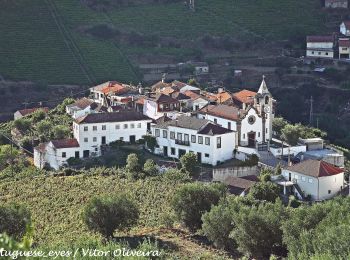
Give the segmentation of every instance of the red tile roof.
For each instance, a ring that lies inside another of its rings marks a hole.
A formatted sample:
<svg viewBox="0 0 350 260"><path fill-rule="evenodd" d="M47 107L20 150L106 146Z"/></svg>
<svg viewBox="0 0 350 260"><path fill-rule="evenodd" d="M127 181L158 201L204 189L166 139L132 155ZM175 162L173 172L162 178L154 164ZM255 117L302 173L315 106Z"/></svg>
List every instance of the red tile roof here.
<svg viewBox="0 0 350 260"><path fill-rule="evenodd" d="M184 94L189 97L193 100L195 100L201 97L205 99L205 98L201 96L201 95L189 90L186 91L182 94Z"/></svg>
<svg viewBox="0 0 350 260"><path fill-rule="evenodd" d="M254 97L255 97L257 93L249 90L245 90L245 89L243 90L233 94L233 98L237 100L242 103L248 104L252 104L254 101Z"/></svg>
<svg viewBox="0 0 350 260"><path fill-rule="evenodd" d="M232 97L230 93L226 92L223 92L219 93L215 95L217 99L217 100L219 103L223 103L229 100L232 100Z"/></svg>
<svg viewBox="0 0 350 260"><path fill-rule="evenodd" d="M334 36L330 35L326 35L322 36L320 35L317 35L313 36L307 36L307 42L312 42L316 43L323 42L334 42Z"/></svg>
<svg viewBox="0 0 350 260"><path fill-rule="evenodd" d="M79 147L79 144L77 140L75 139L62 139L60 140L52 140L51 142L55 148L59 149L64 148L72 148Z"/></svg>
<svg viewBox="0 0 350 260"><path fill-rule="evenodd" d="M99 91L105 94L113 93L114 94L119 94L126 93L127 91L126 87L125 87L120 83L116 81L109 81L94 87L92 89Z"/></svg>
<svg viewBox="0 0 350 260"><path fill-rule="evenodd" d="M350 39L339 39L339 47L350 47Z"/></svg>
<svg viewBox="0 0 350 260"><path fill-rule="evenodd" d="M18 110L19 113L23 116L25 116L33 113L34 112L38 110L43 110L46 114L49 110L49 108L47 107L40 107L38 108L34 108L28 109Z"/></svg>
<svg viewBox="0 0 350 260"><path fill-rule="evenodd" d="M243 114L244 111L243 111L236 107L227 105L219 104L221 105L208 105L199 110L198 113L202 114L206 114L223 118L230 120L236 121L240 119Z"/></svg>
<svg viewBox="0 0 350 260"><path fill-rule="evenodd" d="M84 97L80 99L79 99L72 104L67 106L68 107L77 107L81 109L84 109L94 103L95 102L85 97Z"/></svg>
<svg viewBox="0 0 350 260"><path fill-rule="evenodd" d="M323 161L313 160L305 160L300 163L287 167L286 170L287 170L299 173L305 175L315 177L323 177L335 175L339 174L344 172L344 170L328 163Z"/></svg>

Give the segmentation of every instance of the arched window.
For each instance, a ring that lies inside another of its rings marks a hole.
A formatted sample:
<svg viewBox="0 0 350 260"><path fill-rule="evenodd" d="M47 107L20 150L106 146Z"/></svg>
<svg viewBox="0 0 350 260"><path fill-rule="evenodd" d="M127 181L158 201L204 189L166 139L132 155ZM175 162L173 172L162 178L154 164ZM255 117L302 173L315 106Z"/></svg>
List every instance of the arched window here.
<svg viewBox="0 0 350 260"><path fill-rule="evenodd" d="M267 95L265 98L265 104L269 104L269 97Z"/></svg>

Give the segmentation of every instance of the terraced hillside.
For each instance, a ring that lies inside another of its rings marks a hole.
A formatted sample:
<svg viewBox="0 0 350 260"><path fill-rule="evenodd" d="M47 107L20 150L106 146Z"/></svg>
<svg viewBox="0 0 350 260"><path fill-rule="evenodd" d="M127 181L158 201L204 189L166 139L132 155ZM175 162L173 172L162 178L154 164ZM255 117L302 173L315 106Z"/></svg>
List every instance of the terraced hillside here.
<svg viewBox="0 0 350 260"><path fill-rule="evenodd" d="M191 55L196 53L197 44L185 48L177 46L171 47L161 47L157 43L161 37L171 37L185 41L195 40L206 35L219 36L227 35L239 39L254 38L263 41L274 41L323 31L323 18L319 0L306 0L300 1L286 0L277 2L273 0L258 1L254 0L204 0L196 1L196 12L189 11L182 1L168 4L157 4L125 7L111 9L106 12L98 12L83 4L84 1L58 0L40 0L34 1L18 0L0 1L0 75L9 79L20 80L43 81L55 84L92 84L109 79L118 79L122 81L132 81L137 82L141 77L130 60L130 55L145 55L152 53L171 55ZM87 34L85 29L97 26L105 23L120 33L138 33L148 36L154 36L154 40L150 39L153 46L119 43L117 34L110 38L100 39Z"/></svg>

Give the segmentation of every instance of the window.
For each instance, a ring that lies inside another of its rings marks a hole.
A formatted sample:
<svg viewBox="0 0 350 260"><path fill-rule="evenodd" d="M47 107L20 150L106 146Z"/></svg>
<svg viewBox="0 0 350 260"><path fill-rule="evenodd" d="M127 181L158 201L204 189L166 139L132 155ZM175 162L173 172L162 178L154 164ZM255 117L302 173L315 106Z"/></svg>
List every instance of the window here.
<svg viewBox="0 0 350 260"><path fill-rule="evenodd" d="M258 137L260 137L260 132L258 132Z"/></svg>
<svg viewBox="0 0 350 260"><path fill-rule="evenodd" d="M116 126L115 124L115 129L120 129L120 125L118 123Z"/></svg>
<svg viewBox="0 0 350 260"><path fill-rule="evenodd" d="M216 125L217 123L217 119L215 117L214 122Z"/></svg>
<svg viewBox="0 0 350 260"><path fill-rule="evenodd" d="M167 138L167 130L163 130L163 138Z"/></svg>
<svg viewBox="0 0 350 260"><path fill-rule="evenodd" d="M314 54L314 51L312 51L312 54Z"/></svg>
<svg viewBox="0 0 350 260"><path fill-rule="evenodd" d="M131 129L134 129L135 128L135 124L133 123L131 123L130 126Z"/></svg>
<svg viewBox="0 0 350 260"><path fill-rule="evenodd" d="M93 142L97 142L97 137L93 137Z"/></svg>
<svg viewBox="0 0 350 260"><path fill-rule="evenodd" d="M308 181L309 183L313 183L313 179L309 178Z"/></svg>
<svg viewBox="0 0 350 260"><path fill-rule="evenodd" d="M88 138L84 138L84 142L88 142Z"/></svg>
<svg viewBox="0 0 350 260"><path fill-rule="evenodd" d="M321 55L321 52L318 52L318 55Z"/></svg>
<svg viewBox="0 0 350 260"><path fill-rule="evenodd" d="M93 131L97 131L97 126L93 126Z"/></svg>
<svg viewBox="0 0 350 260"><path fill-rule="evenodd" d="M195 135L191 135L191 141L192 143L196 143L196 136Z"/></svg>
<svg viewBox="0 0 350 260"><path fill-rule="evenodd" d="M137 128L141 128L141 123L138 123L137 126Z"/></svg>
<svg viewBox="0 0 350 260"><path fill-rule="evenodd" d="M268 128L266 128L266 133L268 133Z"/></svg>
<svg viewBox="0 0 350 260"><path fill-rule="evenodd" d="M171 131L170 134L170 139L175 139L175 132Z"/></svg>
<svg viewBox="0 0 350 260"><path fill-rule="evenodd" d="M128 124L124 124L124 129L127 129L128 128Z"/></svg>
<svg viewBox="0 0 350 260"><path fill-rule="evenodd" d="M98 150L98 148L93 149L97 152Z"/></svg>
<svg viewBox="0 0 350 260"><path fill-rule="evenodd" d="M205 157L208 158L209 158L209 154L207 153L205 153Z"/></svg>
<svg viewBox="0 0 350 260"><path fill-rule="evenodd" d="M245 139L245 134L243 134L243 139Z"/></svg>
<svg viewBox="0 0 350 260"><path fill-rule="evenodd" d="M217 148L221 148L221 137L217 137Z"/></svg>
<svg viewBox="0 0 350 260"><path fill-rule="evenodd" d="M171 155L175 155L176 151L175 148L171 148Z"/></svg>
<svg viewBox="0 0 350 260"><path fill-rule="evenodd" d="M328 52L326 52L326 56L328 56Z"/></svg>
<svg viewBox="0 0 350 260"><path fill-rule="evenodd" d="M155 136L158 137L160 136L160 129L155 129Z"/></svg>
<svg viewBox="0 0 350 260"><path fill-rule="evenodd" d="M88 131L88 126L84 126L84 131Z"/></svg>
<svg viewBox="0 0 350 260"><path fill-rule="evenodd" d="M106 130L106 125L102 125L102 130Z"/></svg>
<svg viewBox="0 0 350 260"><path fill-rule="evenodd" d="M120 137L119 141L120 139L120 141L124 141L124 137Z"/></svg>
<svg viewBox="0 0 350 260"><path fill-rule="evenodd" d="M230 131L231 129L231 122L228 122L228 127L227 127Z"/></svg>
<svg viewBox="0 0 350 260"><path fill-rule="evenodd" d="M337 182L336 176L334 179L334 182Z"/></svg>
<svg viewBox="0 0 350 260"><path fill-rule="evenodd" d="M189 135L188 134L184 134L184 140L185 142L189 142Z"/></svg>
<svg viewBox="0 0 350 260"><path fill-rule="evenodd" d="M331 194L331 190L328 190L328 194Z"/></svg>
<svg viewBox="0 0 350 260"><path fill-rule="evenodd" d="M306 177L302 176L301 178L304 183L306 181Z"/></svg>
<svg viewBox="0 0 350 260"><path fill-rule="evenodd" d="M182 140L182 133L177 133L177 140Z"/></svg>
<svg viewBox="0 0 350 260"><path fill-rule="evenodd" d="M62 152L62 158L66 158L66 152Z"/></svg>
<svg viewBox="0 0 350 260"><path fill-rule="evenodd" d="M209 137L205 137L205 145L210 145L210 138Z"/></svg>
<svg viewBox="0 0 350 260"><path fill-rule="evenodd" d="M198 136L198 144L203 144L203 136Z"/></svg>

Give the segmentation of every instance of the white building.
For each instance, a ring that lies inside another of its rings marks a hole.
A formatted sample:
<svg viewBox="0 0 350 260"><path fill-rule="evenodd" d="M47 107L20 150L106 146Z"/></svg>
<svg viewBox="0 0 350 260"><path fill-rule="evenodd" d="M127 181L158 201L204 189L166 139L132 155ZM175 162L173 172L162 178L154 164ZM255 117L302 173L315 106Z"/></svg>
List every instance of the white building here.
<svg viewBox="0 0 350 260"><path fill-rule="evenodd" d="M344 21L340 26L340 33L345 36L350 36L350 21Z"/></svg>
<svg viewBox="0 0 350 260"><path fill-rule="evenodd" d="M338 9L339 8L344 9L348 8L348 0L325 0L325 7L328 8Z"/></svg>
<svg viewBox="0 0 350 260"><path fill-rule="evenodd" d="M339 41L339 59L350 59L350 39L348 38L340 38ZM350 31L349 34L350 36Z"/></svg>
<svg viewBox="0 0 350 260"><path fill-rule="evenodd" d="M329 199L337 195L344 187L344 170L334 166L328 163L323 161L313 160L307 160L297 164L293 165L286 168L282 170L282 175L286 181L284 182L282 181L278 183L281 185L286 182L285 188L290 181L293 185L289 188L291 193L297 195L298 198L310 196L311 200L315 200L317 201L322 200Z"/></svg>
<svg viewBox="0 0 350 260"><path fill-rule="evenodd" d="M53 140L46 143L42 143L38 146L34 148L34 165L41 169L45 167L49 167L57 170L63 166L67 164L67 160L70 158L80 158L84 155L81 152L79 144L76 139L64 139L60 140Z"/></svg>
<svg viewBox="0 0 350 260"><path fill-rule="evenodd" d="M175 113L175 114L180 111L181 106L179 101L167 95L160 93L158 93L154 95L150 95L144 98L143 105L143 114L150 118L155 119L157 119L165 115L165 114L170 115L171 113Z"/></svg>
<svg viewBox="0 0 350 260"><path fill-rule="evenodd" d="M209 100L205 97L196 92L190 91L192 90L188 90L182 93L191 98L190 99L188 102L188 108L192 110L192 111L196 111L200 109L209 104Z"/></svg>
<svg viewBox="0 0 350 260"><path fill-rule="evenodd" d="M126 142L134 143L139 140L145 135L147 134L147 130L150 129L150 124L152 120L141 113L133 111L123 111L119 112L103 113L90 114L76 119L73 125L73 130L74 136L78 141L83 152L83 157L88 157L92 155L101 155L101 147L110 143L118 140Z"/></svg>
<svg viewBox="0 0 350 260"><path fill-rule="evenodd" d="M126 88L130 86L128 85L124 84L114 81L109 81L94 87L90 88L90 93L91 97L95 102L107 107L109 106L108 96L114 95L118 95L126 93L129 90Z"/></svg>
<svg viewBox="0 0 350 260"><path fill-rule="evenodd" d="M334 37L332 36L308 36L307 39L307 44L306 57L313 58L334 58L334 48L335 46L334 41Z"/></svg>
<svg viewBox="0 0 350 260"><path fill-rule="evenodd" d="M99 106L99 105L92 100L84 97L71 104L66 106L66 113L70 115L75 119L86 115L90 113L94 113L95 111Z"/></svg>
<svg viewBox="0 0 350 260"><path fill-rule="evenodd" d="M272 123L274 116L274 100L266 85L265 79L263 79L258 91L253 98L253 104L247 104L243 106L246 109L241 109L237 107L222 104L216 105L209 105L203 108L197 113L197 117L206 119L232 130L237 131L237 145L242 146L247 146L256 148L258 144L264 144L272 140Z"/></svg>
<svg viewBox="0 0 350 260"><path fill-rule="evenodd" d="M216 165L220 162L223 162L232 158L235 147L235 132L222 127L207 120L194 118L195 117L181 116L174 120L165 122L154 125L152 125L152 135L156 137L159 148L156 148L155 153L160 154L167 157L180 159L182 155L191 152L197 154L198 161L205 164Z"/></svg>
<svg viewBox="0 0 350 260"><path fill-rule="evenodd" d="M41 110L45 112L46 113L48 113L49 109L48 107L38 107L40 108L35 108L25 109L19 110L14 113L14 120L16 120L22 118L31 114L39 110Z"/></svg>

